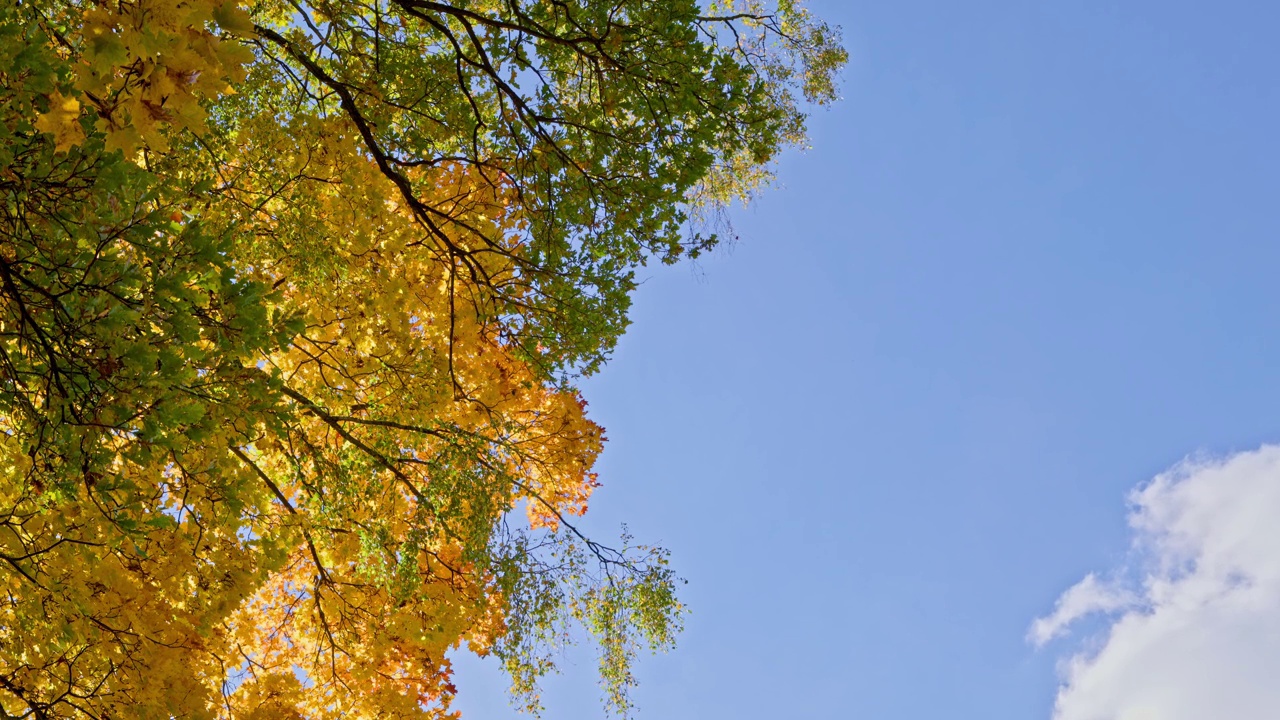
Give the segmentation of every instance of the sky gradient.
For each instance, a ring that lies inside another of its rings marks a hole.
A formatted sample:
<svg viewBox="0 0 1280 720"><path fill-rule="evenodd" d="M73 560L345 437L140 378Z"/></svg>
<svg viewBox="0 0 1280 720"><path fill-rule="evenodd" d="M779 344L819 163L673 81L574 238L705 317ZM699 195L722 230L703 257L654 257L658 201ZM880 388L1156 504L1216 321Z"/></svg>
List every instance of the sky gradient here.
<svg viewBox="0 0 1280 720"><path fill-rule="evenodd" d="M641 662L638 717L667 720L808 718L1050 720L1064 675L1058 666L1090 637L1121 638L1118 623L1154 615L1142 578L1157 577L1132 550L1166 529L1134 530L1180 488L1237 487L1279 513L1280 462L1263 451L1217 474L1184 469L1167 494L1130 495L1185 457L1222 458L1280 440L1280 307L1277 190L1280 185L1278 7L1253 1L1193 2L815 2L811 9L843 27L851 58L839 105L812 118L812 150L783 158L778 184L733 218L741 239L692 267L650 268L636 300L632 326L609 367L582 387L609 439L586 528L609 539L625 521L638 540L669 546L692 612L676 652ZM602 718L589 648L566 655L566 673L548 684L547 719ZM463 718L513 719L494 663L461 661L458 682ZM1132 600L1069 629L1072 612L1052 616L1058 597L1092 573L1096 585ZM1057 622L1066 634L1037 647L1027 635L1037 617ZM1190 541L1209 547L1235 506L1221 508ZM1091 710L1128 720L1123 698ZM1252 718L1248 704L1220 717ZM1280 626L1270 615L1243 629ZM1230 555L1246 575L1259 566ZM1168 512L1170 527L1195 514Z"/></svg>

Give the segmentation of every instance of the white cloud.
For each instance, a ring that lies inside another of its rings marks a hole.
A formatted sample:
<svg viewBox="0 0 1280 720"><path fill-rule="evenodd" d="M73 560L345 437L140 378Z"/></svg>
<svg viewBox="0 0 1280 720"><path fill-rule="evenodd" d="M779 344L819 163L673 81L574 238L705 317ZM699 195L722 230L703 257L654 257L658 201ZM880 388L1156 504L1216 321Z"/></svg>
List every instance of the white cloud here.
<svg viewBox="0 0 1280 720"><path fill-rule="evenodd" d="M1081 581L1064 593L1058 600L1052 613L1035 621L1028 634L1028 640L1038 647L1064 634L1069 625L1077 619L1099 612L1108 613L1134 606L1137 602L1133 593L1118 584L1099 582L1095 574L1090 573Z"/></svg>
<svg viewBox="0 0 1280 720"><path fill-rule="evenodd" d="M1073 620L1100 612L1106 619L1103 631L1064 661L1054 720L1272 720L1280 717L1280 446L1269 446L1216 461L1187 461L1132 493L1130 523L1135 536L1131 563L1101 582L1092 574L1063 594L1050 615L1035 621L1027 637L1038 646L1062 634Z"/></svg>

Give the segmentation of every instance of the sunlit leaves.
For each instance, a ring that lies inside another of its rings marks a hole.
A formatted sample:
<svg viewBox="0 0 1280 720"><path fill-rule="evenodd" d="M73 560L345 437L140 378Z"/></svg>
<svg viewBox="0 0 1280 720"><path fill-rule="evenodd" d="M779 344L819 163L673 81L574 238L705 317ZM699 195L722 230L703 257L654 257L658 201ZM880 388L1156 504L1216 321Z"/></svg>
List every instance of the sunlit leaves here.
<svg viewBox="0 0 1280 720"><path fill-rule="evenodd" d="M754 191L782 146L803 141L801 99L828 102L843 54L836 33L791 2L699 6L686 0L593 2L285 0L44 0L0 7L0 658L0 709L12 716L254 718L451 718L451 653L464 648L501 659L522 705L537 709L537 680L552 670L555 649L584 629L596 638L607 705L626 713L636 651L670 647L683 614L665 551L630 543L612 549L582 535L574 524L599 483L592 469L605 441L572 381L602 365L625 328L636 269L653 258L670 263L715 245L693 222Z"/></svg>

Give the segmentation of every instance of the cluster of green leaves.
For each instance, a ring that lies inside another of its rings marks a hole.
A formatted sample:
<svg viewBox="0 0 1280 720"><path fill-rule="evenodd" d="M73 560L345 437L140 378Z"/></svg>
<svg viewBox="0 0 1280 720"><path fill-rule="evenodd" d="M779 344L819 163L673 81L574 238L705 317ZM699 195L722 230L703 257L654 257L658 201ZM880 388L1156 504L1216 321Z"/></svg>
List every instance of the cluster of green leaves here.
<svg viewBox="0 0 1280 720"><path fill-rule="evenodd" d="M717 3L705 9L694 0L616 0L609 2L521 2L498 0L450 3L425 0L324 0L310 3L263 3L257 53L258 87L276 87L275 107L348 116L368 151L445 254L456 256L487 290L488 312L503 319L507 337L548 370L590 372L600 367L624 329L637 267L653 257L665 262L696 256L717 243L689 223L693 209L748 195L767 175L768 166L782 147L804 141L802 99L821 104L835 99L833 76L846 57L836 32L790 1L770 10L758 3ZM418 197L430 177L411 170L459 162L475 169L482 181L514 188L526 222L518 247L474 232L464 247L447 240L438 227L455 221ZM496 252L516 263L517 272L503 283L492 282L476 256Z"/></svg>
<svg viewBox="0 0 1280 720"><path fill-rule="evenodd" d="M103 135L90 133L82 143L61 152L33 127L33 121L69 84L67 69L30 17L9 6L0 17L0 59L3 94L0 98L0 235L0 270L5 312L0 326L1 410L7 435L29 449L32 482L49 489L111 475L117 441L136 437L135 447L160 456L186 444L204 440L271 393L261 373L246 368L240 359L286 345L298 327L296 319L267 316L266 285L240 276L232 262L233 235L211 233L188 212L203 190L152 173L103 148ZM210 414L219 407L235 407L234 413Z"/></svg>

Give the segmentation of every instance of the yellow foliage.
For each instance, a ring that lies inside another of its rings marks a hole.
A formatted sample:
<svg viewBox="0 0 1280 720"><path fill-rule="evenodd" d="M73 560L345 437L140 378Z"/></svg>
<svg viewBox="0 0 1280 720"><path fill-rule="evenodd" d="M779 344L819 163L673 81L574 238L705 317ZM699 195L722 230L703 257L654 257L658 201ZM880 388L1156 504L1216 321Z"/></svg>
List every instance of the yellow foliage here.
<svg viewBox="0 0 1280 720"><path fill-rule="evenodd" d="M128 157L142 145L161 152L168 147L167 134L173 130L203 130L206 114L202 102L231 91L231 84L244 80L244 65L254 60L250 49L234 39L252 34L253 24L247 13L233 0L126 0L67 7L65 21L76 30L64 40L75 51L73 86L80 97L97 112L97 128L106 134L108 148L122 148ZM58 116L60 132L50 126L62 150L83 140Z"/></svg>
<svg viewBox="0 0 1280 720"><path fill-rule="evenodd" d="M446 652L464 641L483 650L503 631L503 599L466 559L463 544L449 536L489 525L522 501L534 526L555 526L562 514L581 514L596 480L589 471L602 446L602 430L583 415L584 404L574 392L550 388L498 338L469 273L477 267L494 283L514 277L512 257L476 246L476 237L518 238L522 220L512 213L511 190L459 165L447 165L419 176L433 206L448 209L439 226L455 247L476 247L471 269L426 241L414 218L397 203L394 188L354 143L355 132L343 120L255 133L257 143L288 151L257 156L267 161L255 168L248 153L237 190L244 206L279 174L306 171L249 216L234 219L260 239L244 258L263 279L279 289L278 303L302 311L307 323L288 348L263 359L265 369L277 372L288 394L309 409L282 433L263 430L253 460L299 511L289 521L303 532L300 546L230 623L253 670L240 693L252 698L261 672L270 684L292 669L309 679L289 704L305 717L442 717L452 694ZM325 500L320 489L287 478L319 477L355 458L367 468L348 477L342 500ZM473 467L472 488L462 491L438 475L448 466ZM322 239L324 257L299 249ZM423 536L424 520L443 532Z"/></svg>
<svg viewBox="0 0 1280 720"><path fill-rule="evenodd" d="M590 472L603 440L576 393L549 386L499 337L466 265L429 242L341 121L309 121L310 127L265 130L256 138L263 149L240 155L241 182L203 213L210 224L225 222L258 239L240 247L243 274L275 287L276 312L299 314L303 329L280 351L242 361L256 373L277 377L287 404L264 413L234 399L223 405L220 429L166 456L137 456L132 438L117 437L109 476L84 477L85 490L53 496L30 484L27 459L13 442L4 444L5 505L26 519L0 526L0 551L10 557L37 555L29 576L3 575L11 591L46 588L0 607L0 628L31 627L45 605L58 608L29 635L0 630L0 643L24 645L21 655L0 648L0 676L25 676L32 687L99 687L92 704L99 714L197 717L444 718L454 691L446 654L464 641L481 653L506 631L505 597L468 555L504 514L523 502L533 526L555 527L563 515L582 513L595 482ZM455 247L477 249L470 261L494 283L513 279L516 244L490 252L477 245L476 236L518 238L523 220L512 212L511 190L457 165L419 174L435 205L449 210L440 227ZM108 484L121 488L119 508L104 507L98 496ZM270 189L276 177L296 173L284 190ZM55 109L70 114L74 99L55 98ZM270 202L249 202L266 191L275 194Z"/></svg>
<svg viewBox="0 0 1280 720"><path fill-rule="evenodd" d="M49 111L40 115L34 123L36 129L53 135L57 152L62 152L80 143L85 137L79 121L81 108L79 101L72 97L65 96L55 90L49 97Z"/></svg>

